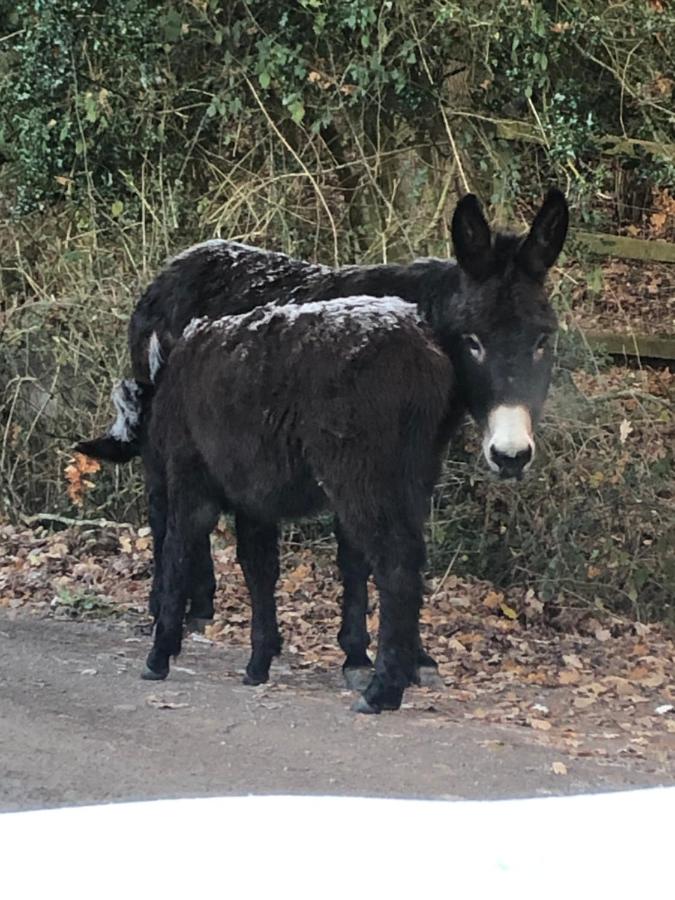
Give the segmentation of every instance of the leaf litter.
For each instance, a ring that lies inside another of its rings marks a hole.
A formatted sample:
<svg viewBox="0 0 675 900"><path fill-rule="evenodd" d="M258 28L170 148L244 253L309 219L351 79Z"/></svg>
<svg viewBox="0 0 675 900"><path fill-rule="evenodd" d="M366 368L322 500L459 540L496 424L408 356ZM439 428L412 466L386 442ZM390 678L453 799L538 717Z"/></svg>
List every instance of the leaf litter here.
<svg viewBox="0 0 675 900"><path fill-rule="evenodd" d="M524 589L501 591L489 583L449 576L429 580L420 620L424 646L438 661L445 689L410 688L401 714L430 722L471 720L515 729L569 757L636 758L660 771L675 772L675 634L664 625L645 625L585 607L562 616L552 615L548 604ZM77 526L51 533L45 528L28 528L0 523L0 603L9 618L20 615L90 619L113 614L144 626L148 623L146 607L152 569L151 546L147 529ZM284 546L277 594L279 623L284 639L283 668L275 664L270 691L287 688L286 679L308 691L325 690L325 684L312 673L338 673L343 660L336 638L340 623L340 582L335 563L324 547ZM192 635L193 641L249 647L250 603L230 532L220 527L214 538L213 553L217 582L215 619L203 635ZM188 705L179 691L148 695L147 704L161 709L179 709ZM374 638L379 624L376 590L370 583L368 628ZM55 597L67 597L69 602L52 604Z"/></svg>

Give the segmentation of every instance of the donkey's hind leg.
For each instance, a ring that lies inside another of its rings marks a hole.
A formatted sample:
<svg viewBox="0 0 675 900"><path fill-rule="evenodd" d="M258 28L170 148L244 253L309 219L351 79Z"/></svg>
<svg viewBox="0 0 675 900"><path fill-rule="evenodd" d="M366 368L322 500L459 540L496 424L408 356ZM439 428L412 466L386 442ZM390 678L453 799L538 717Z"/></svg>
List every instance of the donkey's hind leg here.
<svg viewBox="0 0 675 900"><path fill-rule="evenodd" d="M363 554L350 540L336 516L334 523L334 529L337 541L337 560L343 585L342 608L342 621L337 640L345 654L343 673L347 685L351 690L363 691L369 683L373 673L373 664L367 652L370 640L366 622L368 603L367 581L371 571L370 565Z"/></svg>
<svg viewBox="0 0 675 900"><path fill-rule="evenodd" d="M244 683L250 685L262 684L268 680L272 658L280 654L282 644L278 628L276 614L275 588L279 573L278 529L276 524L263 523L241 513L236 513L237 557L242 569L251 598L252 611L251 632L252 653L246 668Z"/></svg>
<svg viewBox="0 0 675 900"><path fill-rule="evenodd" d="M149 599L149 611L155 623L158 619L160 608L162 585L162 570L163 548L167 526L167 489L164 475L156 471L146 470L146 478L149 520L153 541L153 573L152 584Z"/></svg>
<svg viewBox="0 0 675 900"><path fill-rule="evenodd" d="M189 594L190 600L186 623L187 629L193 631L203 631L204 627L213 620L214 612L214 598L216 585L211 550L210 535L205 535L195 546L194 553L190 561L190 581Z"/></svg>
<svg viewBox="0 0 675 900"><path fill-rule="evenodd" d="M169 674L169 657L179 655L181 648L184 616L190 588L191 562L200 543L207 539L217 519L219 508L202 491L190 490L188 485L175 478L180 485L178 489L170 490L167 507L167 525L161 553L161 588L154 640L142 677L149 680L161 680Z"/></svg>

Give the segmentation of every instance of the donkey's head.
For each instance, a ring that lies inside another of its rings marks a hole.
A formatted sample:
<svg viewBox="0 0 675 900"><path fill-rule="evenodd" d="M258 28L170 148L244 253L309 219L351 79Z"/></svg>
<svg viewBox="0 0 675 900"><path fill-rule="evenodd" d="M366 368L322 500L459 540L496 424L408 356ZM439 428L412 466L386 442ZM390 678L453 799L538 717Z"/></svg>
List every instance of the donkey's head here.
<svg viewBox="0 0 675 900"><path fill-rule="evenodd" d="M568 227L568 209L564 194L551 188L528 233L523 236L502 233L492 234L475 196L467 195L458 204L452 221L452 233L461 282L460 295L452 306L447 334L450 354L457 372L458 384L472 416L483 430L483 452L491 469L504 477L520 478L535 457L534 428L540 417L549 386L552 367L551 339L557 327L556 316L546 296L545 277L561 251Z"/></svg>

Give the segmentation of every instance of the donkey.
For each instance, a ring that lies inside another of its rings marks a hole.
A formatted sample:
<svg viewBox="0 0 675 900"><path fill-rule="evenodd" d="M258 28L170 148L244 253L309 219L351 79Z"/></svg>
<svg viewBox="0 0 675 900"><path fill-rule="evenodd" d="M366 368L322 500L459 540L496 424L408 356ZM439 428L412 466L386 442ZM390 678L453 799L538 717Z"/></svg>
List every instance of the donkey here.
<svg viewBox="0 0 675 900"><path fill-rule="evenodd" d="M153 375L168 358L188 322L195 317L210 318L249 311L268 301L297 305L357 294L398 296L413 304L432 328L455 369L457 403L472 415L484 432L483 451L489 467L503 477L520 478L532 463L535 448L533 434L548 388L552 361L550 342L557 321L545 294L545 276L563 247L568 225L568 209L563 193L551 188L526 236L491 232L474 195L467 195L458 203L451 225L457 261L420 260L407 265L350 266L334 270L227 241L208 241L181 254L157 277L140 299L130 323L129 336L134 378L121 383L113 394L118 410L116 423L104 437L80 443L76 449L98 458L121 463L146 452L148 425L154 405ZM349 649L363 645L370 565L360 552L345 541L337 524L338 562L343 582L343 622L338 641L346 653L345 674L371 664L367 656L355 656ZM215 585L208 537L191 548L190 616L198 620L212 618ZM167 521L164 495L147 477L150 518L157 553L151 612L157 616L163 542ZM434 661L420 649L420 663L433 669Z"/></svg>
<svg viewBox="0 0 675 900"><path fill-rule="evenodd" d="M423 588L421 571L425 558L423 526L447 441L464 416L464 406L456 396L454 372L448 356L436 345L431 329L418 323L415 307L397 298L357 297L296 305L268 305L239 316L193 320L176 345L167 364L157 368L158 385L147 438L146 471L156 490L165 493L168 525L162 551L162 583L154 642L143 677L154 680L168 676L170 657L180 653L185 606L190 590L190 558L207 539L222 509L235 514L238 556L252 601L252 649L244 683L257 684L267 681L272 658L281 651L275 604L275 585L279 574L278 521L313 514L329 505L336 512L343 545L361 554L373 570L380 597L380 635L375 670L355 709L366 714L399 708L405 687L418 681L419 617ZM363 641L359 653L365 658L367 644Z"/></svg>

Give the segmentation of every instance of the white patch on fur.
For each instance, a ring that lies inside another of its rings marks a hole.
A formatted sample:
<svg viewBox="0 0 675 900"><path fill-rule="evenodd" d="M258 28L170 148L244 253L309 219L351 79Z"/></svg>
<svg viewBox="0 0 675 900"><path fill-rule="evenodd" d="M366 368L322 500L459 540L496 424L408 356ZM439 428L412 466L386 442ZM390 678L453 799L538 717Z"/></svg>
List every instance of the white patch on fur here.
<svg viewBox="0 0 675 900"><path fill-rule="evenodd" d="M264 310L263 315L254 316L255 310L240 317L232 317L240 320L238 324L252 331L256 331L268 325L275 319L281 319L290 324L302 316L311 315L319 315L325 320L329 320L332 326L341 328L348 322L354 322L374 328L385 328L399 323L402 318L418 320L416 306L397 297L386 297L378 298L366 295L305 303L280 305L270 304L260 308Z"/></svg>
<svg viewBox="0 0 675 900"><path fill-rule="evenodd" d="M150 379L153 384L157 375L163 364L163 355L161 345L157 333L153 331L148 346L148 362Z"/></svg>
<svg viewBox="0 0 675 900"><path fill-rule="evenodd" d="M118 441L126 443L131 442L135 437L135 430L139 423L141 415L140 395L141 391L140 387L134 380L122 380L117 383L112 391L111 398L117 413L116 419L108 432L109 436Z"/></svg>
<svg viewBox="0 0 675 900"><path fill-rule="evenodd" d="M246 257L249 264L255 265L256 260L260 261L260 266L267 267L270 259L275 259L279 264L290 263L296 266L299 262L286 254L276 251L270 251L233 240L211 239L192 246L177 254L169 260L169 264L185 259L194 254L205 253L221 257L235 263L242 257ZM322 273L331 271L329 267L322 265L314 265L313 268ZM274 280L273 276L269 277Z"/></svg>
<svg viewBox="0 0 675 900"><path fill-rule="evenodd" d="M285 304L269 303L242 314L227 316L214 320L203 317L193 319L184 330L183 338L188 340L199 334L213 331L227 336L241 331L258 332L266 328L275 321L288 325L305 316L320 316L320 325L324 333L331 332L337 336L348 325L358 328L364 335L364 344L367 343L367 333L397 327L403 319L416 323L421 322L416 306L397 297L386 297L378 298L366 295L295 304ZM357 351L359 347L351 347L350 352Z"/></svg>
<svg viewBox="0 0 675 900"><path fill-rule="evenodd" d="M493 447L498 452L510 457L514 457L521 452L530 448L532 455L528 463L524 466L523 471L529 468L534 458L535 446L532 434L532 425L530 413L525 406L512 406L500 405L491 411L488 417L488 424L484 434L482 447L484 455L492 471L499 471L499 468L491 458L490 452Z"/></svg>
<svg viewBox="0 0 675 900"><path fill-rule="evenodd" d="M222 239L211 239L191 246L170 258L169 263L184 259L195 253L205 250L215 252L221 252L229 242Z"/></svg>
<svg viewBox="0 0 675 900"><path fill-rule="evenodd" d="M203 317L194 317L183 330L182 337L187 340L191 339L196 334L204 330L212 320L205 316Z"/></svg>

